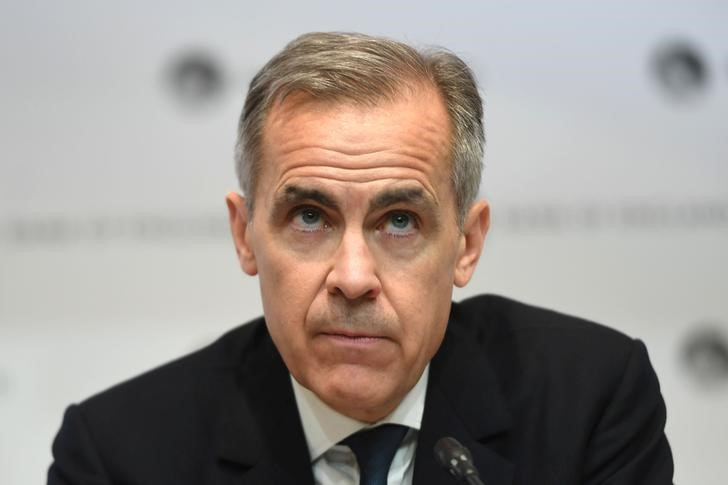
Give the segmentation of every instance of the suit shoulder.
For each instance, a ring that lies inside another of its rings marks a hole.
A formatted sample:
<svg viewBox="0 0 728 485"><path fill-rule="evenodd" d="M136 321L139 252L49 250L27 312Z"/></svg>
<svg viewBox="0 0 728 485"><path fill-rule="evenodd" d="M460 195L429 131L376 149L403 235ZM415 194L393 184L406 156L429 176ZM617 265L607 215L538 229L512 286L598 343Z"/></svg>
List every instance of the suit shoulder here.
<svg viewBox="0 0 728 485"><path fill-rule="evenodd" d="M575 316L521 302L498 295L479 295L467 299L453 305L453 315L456 321L487 340L509 338L531 338L567 340L574 339L584 344L597 340L603 345L632 346L633 339L621 332L608 326Z"/></svg>
<svg viewBox="0 0 728 485"><path fill-rule="evenodd" d="M69 474L83 470L82 478L72 482L89 482L86 466L127 483L207 483L206 478L193 475L200 472L198 460L182 460L183 455L205 457L217 446L217 433L222 419L233 409L245 406L244 390L239 386L239 377L244 366L272 353L270 340L263 321L259 319L232 330L204 348L116 385L68 409L53 446L56 462L53 469ZM185 480L172 479L169 475L170 470ZM78 459L87 461L77 470Z"/></svg>
<svg viewBox="0 0 728 485"><path fill-rule="evenodd" d="M643 343L606 326L568 315L524 304L502 297L485 295L471 298L453 306L451 335L464 357L456 368L472 368L481 371L483 389L488 389L484 402L502 400L510 423L508 442L504 442L504 452L523 456L522 460L530 462L530 469L520 469L522 483L536 483L549 473L554 482L573 483L602 483L613 479L615 483L668 483L672 474L672 462L669 446L664 436L665 408L658 381ZM497 385L487 386L491 375ZM577 465L571 471L564 463ZM468 389L478 389L478 385L470 385Z"/></svg>
<svg viewBox="0 0 728 485"><path fill-rule="evenodd" d="M552 376L578 376L582 377L598 375L613 382L618 381L625 366L635 352L644 352L643 344L614 329L585 319L522 303L501 296L484 295L471 298L454 305L453 316L461 331L471 335L478 346L496 368L500 369L504 375L510 375L513 369L519 369L526 375L541 375L545 372L550 372Z"/></svg>
<svg viewBox="0 0 728 485"><path fill-rule="evenodd" d="M575 406L593 410L603 409L626 380L645 383L642 387L650 387L659 398L659 389L644 344L616 330L584 319L521 303L498 296L484 295L463 301L454 312L460 331L470 335L480 355L488 361L498 377L502 388L515 407L525 409L548 402L550 407L558 401L556 408L576 413Z"/></svg>
<svg viewBox="0 0 728 485"><path fill-rule="evenodd" d="M152 369L113 386L92 396L81 403L81 407L108 411L112 408L122 409L126 406L142 403L147 406L156 402L161 404L175 398L180 398L194 389L214 385L214 376L224 375L227 370L231 372L243 363L246 357L267 335L263 319L260 318L232 329L207 346Z"/></svg>

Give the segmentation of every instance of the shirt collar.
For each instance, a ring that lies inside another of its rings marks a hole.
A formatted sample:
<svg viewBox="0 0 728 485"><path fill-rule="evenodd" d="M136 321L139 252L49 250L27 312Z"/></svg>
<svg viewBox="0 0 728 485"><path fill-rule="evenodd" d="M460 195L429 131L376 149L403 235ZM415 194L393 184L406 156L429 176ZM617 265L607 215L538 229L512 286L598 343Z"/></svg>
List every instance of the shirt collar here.
<svg viewBox="0 0 728 485"><path fill-rule="evenodd" d="M429 371L429 363L417 383L406 395L394 411L380 421L371 425L348 417L337 412L322 401L312 392L300 384L291 376L295 398L309 450L312 463L334 445L355 432L366 427L372 427L386 423L399 424L418 430L420 429L424 407Z"/></svg>

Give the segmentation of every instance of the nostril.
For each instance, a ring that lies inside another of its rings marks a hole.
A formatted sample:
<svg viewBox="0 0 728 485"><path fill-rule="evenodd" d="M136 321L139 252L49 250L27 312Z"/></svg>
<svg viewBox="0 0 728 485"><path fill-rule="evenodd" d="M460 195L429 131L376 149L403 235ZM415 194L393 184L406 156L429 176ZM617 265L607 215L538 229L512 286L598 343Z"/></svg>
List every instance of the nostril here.
<svg viewBox="0 0 728 485"><path fill-rule="evenodd" d="M375 272L371 269L364 271L343 267L336 267L328 275L326 284L329 292L333 294L339 294L347 299L370 298L376 298L380 291L381 285Z"/></svg>

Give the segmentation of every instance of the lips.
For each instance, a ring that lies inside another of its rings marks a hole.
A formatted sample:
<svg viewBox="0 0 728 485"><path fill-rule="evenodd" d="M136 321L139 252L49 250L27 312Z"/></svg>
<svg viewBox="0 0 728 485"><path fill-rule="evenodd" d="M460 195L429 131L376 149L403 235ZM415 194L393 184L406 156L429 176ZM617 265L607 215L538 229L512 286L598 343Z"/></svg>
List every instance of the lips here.
<svg viewBox="0 0 728 485"><path fill-rule="evenodd" d="M326 329L321 331L317 334L326 340L336 345L341 345L345 347L366 347L390 341L391 339L385 335L368 331L363 331L359 329Z"/></svg>
<svg viewBox="0 0 728 485"><path fill-rule="evenodd" d="M370 329L366 330L358 329L326 328L317 333L311 342L311 350L320 361L328 365L347 365L364 366L368 368L383 368L390 364L396 355L396 348L395 341L379 332L375 333Z"/></svg>
<svg viewBox="0 0 728 485"><path fill-rule="evenodd" d="M397 331L398 325L395 318L383 312L373 305L350 306L332 305L324 312L312 315L307 324L309 334L315 343L316 351L320 357L327 356L337 360L348 354L369 358L386 353L390 353L393 346L397 341Z"/></svg>
<svg viewBox="0 0 728 485"><path fill-rule="evenodd" d="M331 337L335 337L344 339L359 340L375 340L387 338L381 335L368 333L347 329L334 329L320 332L324 335Z"/></svg>

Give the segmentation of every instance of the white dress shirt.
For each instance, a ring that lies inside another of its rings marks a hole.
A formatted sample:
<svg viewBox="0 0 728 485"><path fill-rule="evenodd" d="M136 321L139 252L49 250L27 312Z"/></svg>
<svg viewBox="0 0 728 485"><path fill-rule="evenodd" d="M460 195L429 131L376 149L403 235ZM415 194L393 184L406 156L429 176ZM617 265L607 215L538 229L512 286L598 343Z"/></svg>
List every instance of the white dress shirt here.
<svg viewBox="0 0 728 485"><path fill-rule="evenodd" d="M412 485L416 442L422 419L429 372L429 364L417 383L392 413L378 422L370 425L353 419L338 413L323 402L313 393L299 384L295 379L291 377L295 398L311 458L314 478L317 485L359 485L359 471L355 456L349 447L337 443L361 429L387 423L403 425L410 428L399 447L391 463L387 481L388 485Z"/></svg>

